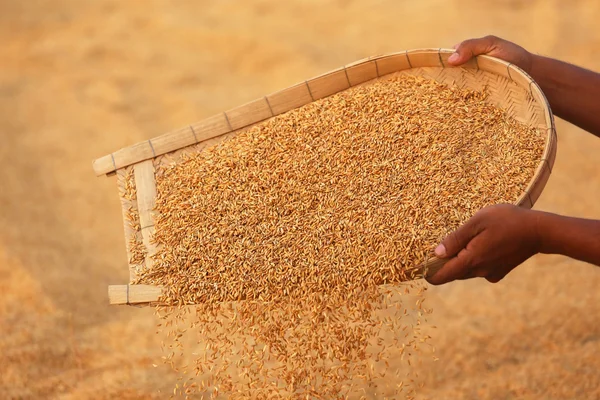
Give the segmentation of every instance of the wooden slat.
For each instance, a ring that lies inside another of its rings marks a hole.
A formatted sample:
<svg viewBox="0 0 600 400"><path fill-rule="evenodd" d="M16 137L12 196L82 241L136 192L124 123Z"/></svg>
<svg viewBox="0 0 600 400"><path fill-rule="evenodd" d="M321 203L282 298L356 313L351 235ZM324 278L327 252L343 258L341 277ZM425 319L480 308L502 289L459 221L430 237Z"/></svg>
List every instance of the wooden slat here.
<svg viewBox="0 0 600 400"><path fill-rule="evenodd" d="M132 146L118 150L114 153L100 158L94 161L92 166L97 176L108 174L118 169L180 149L208 139L222 135L231 131L231 129L224 113L221 113L181 129L167 133L156 138L137 143Z"/></svg>
<svg viewBox="0 0 600 400"><path fill-rule="evenodd" d="M110 154L99 158L93 161L92 167L97 177L106 174L108 174L117 170L116 164L114 163L112 154Z"/></svg>
<svg viewBox="0 0 600 400"><path fill-rule="evenodd" d="M531 209L533 206L531 199L528 192L526 191L521 194L521 195L517 200L515 203L517 206L528 209Z"/></svg>
<svg viewBox="0 0 600 400"><path fill-rule="evenodd" d="M543 123L547 132L547 138L543 155L542 160L546 162L548 169L551 173L553 169L555 161L557 149L557 136L553 116L547 99L539 86L534 80L529 81L531 95L535 101L537 106L542 109L544 121ZM535 121L539 124L542 121Z"/></svg>
<svg viewBox="0 0 600 400"><path fill-rule="evenodd" d="M346 66L346 70L351 87L368 81L374 79L378 77L377 66L375 61L368 61L368 60L361 63L357 63L350 65Z"/></svg>
<svg viewBox="0 0 600 400"><path fill-rule="evenodd" d="M532 205L533 207L541 194L549 178L550 174L550 170L548 165L545 161L541 161L538 166L535 173L533 178L527 189Z"/></svg>
<svg viewBox="0 0 600 400"><path fill-rule="evenodd" d="M154 168L152 160L147 160L134 165L134 173L137 192L137 201L143 242L147 252L145 262L146 268L150 268L153 262L152 257L156 251L156 247L151 240L154 233L154 219L152 214L155 206L156 196L156 186Z"/></svg>
<svg viewBox="0 0 600 400"><path fill-rule="evenodd" d="M109 285L108 290L109 304L114 305L121 305L130 304L128 305L153 303L158 301L162 293L161 287L159 287L148 285Z"/></svg>
<svg viewBox="0 0 600 400"><path fill-rule="evenodd" d="M557 149L557 138L556 131L554 127L547 129L547 140L545 150L542 159L547 162L550 172L554 167Z"/></svg>
<svg viewBox="0 0 600 400"><path fill-rule="evenodd" d="M530 91L532 98L528 102L528 115L527 117L530 125L534 126L540 129L547 129L545 114L544 116L544 110L546 106L545 99L543 95L533 80L530 83Z"/></svg>
<svg viewBox="0 0 600 400"><path fill-rule="evenodd" d="M199 142L222 135L231 131L229 124L223 112L191 125L191 129L195 132L195 135L198 141Z"/></svg>
<svg viewBox="0 0 600 400"><path fill-rule="evenodd" d="M543 99L545 100L546 107L544 107L544 114L546 125L547 127L551 127L555 130L555 126L554 117L551 108L548 101L544 95Z"/></svg>
<svg viewBox="0 0 600 400"><path fill-rule="evenodd" d="M312 98L306 83L304 82L274 93L267 96L268 101L274 114L277 115L302 106L311 102Z"/></svg>
<svg viewBox="0 0 600 400"><path fill-rule="evenodd" d="M130 208L133 209L137 209L137 202L126 199L123 196L125 190L126 178L130 167L126 168L120 169L117 172L117 183L121 205L122 215L123 219L124 235L127 258L127 262L129 267L130 278L130 282L136 278L136 266L130 263L132 256L130 245L130 242L133 237L137 238L138 232L133 229L131 220L129 222L128 216Z"/></svg>
<svg viewBox="0 0 600 400"><path fill-rule="evenodd" d="M233 109L226 112L229 122L233 130L236 130L264 120L273 116L270 105L265 98L262 98Z"/></svg>
<svg viewBox="0 0 600 400"><path fill-rule="evenodd" d="M118 168L124 167L131 164L131 159L140 160L144 160L149 159L155 157L156 154L150 141L151 140L145 140L147 141L140 142L130 147L118 150L117 152L113 153L114 160L117 167Z"/></svg>
<svg viewBox="0 0 600 400"><path fill-rule="evenodd" d="M337 70L312 79L307 81L307 84L314 100L326 97L346 89L350 87L348 79L345 70L342 68Z"/></svg>
<svg viewBox="0 0 600 400"><path fill-rule="evenodd" d="M383 76L392 73L404 70L411 68L409 62L406 52L394 54L393 55L383 56L379 58L375 58L374 61L376 62L379 76Z"/></svg>
<svg viewBox="0 0 600 400"><path fill-rule="evenodd" d="M530 84L532 80L528 75L518 67L513 64L510 64L508 70L511 79L515 82L520 86L524 88L528 88L530 92Z"/></svg>
<svg viewBox="0 0 600 400"><path fill-rule="evenodd" d="M157 138L152 139L152 143L156 155L162 155L179 149L197 143L196 135L191 126L190 126L177 130L165 135L158 136Z"/></svg>
<svg viewBox="0 0 600 400"><path fill-rule="evenodd" d="M477 62L479 69L489 72L511 79L508 72L509 63L492 57L482 55L477 57Z"/></svg>
<svg viewBox="0 0 600 400"><path fill-rule="evenodd" d="M412 50L407 52L407 56L412 67L412 68L425 67L444 67L440 59L440 49L423 49L421 50Z"/></svg>

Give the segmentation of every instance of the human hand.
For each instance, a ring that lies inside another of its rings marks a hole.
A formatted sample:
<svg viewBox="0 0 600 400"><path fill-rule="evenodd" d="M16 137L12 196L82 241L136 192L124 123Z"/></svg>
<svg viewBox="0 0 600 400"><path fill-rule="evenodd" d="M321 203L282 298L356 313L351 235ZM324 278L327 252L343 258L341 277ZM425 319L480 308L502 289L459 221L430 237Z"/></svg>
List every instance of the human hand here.
<svg viewBox="0 0 600 400"><path fill-rule="evenodd" d="M538 212L507 204L501 204L484 208L478 212L462 226L446 237L443 241L435 250L436 257L450 259L437 273L426 279L432 284L437 285L450 282L459 279L463 280L474 277L484 277L490 282L495 283L499 281L514 268L540 251L540 240L537 227Z"/></svg>
<svg viewBox="0 0 600 400"><path fill-rule="evenodd" d="M448 59L449 64L456 66L462 65L477 55L487 55L498 58L513 64L519 67L529 74L531 74L533 55L523 48L513 43L491 35L480 38L466 40L454 46L455 52Z"/></svg>

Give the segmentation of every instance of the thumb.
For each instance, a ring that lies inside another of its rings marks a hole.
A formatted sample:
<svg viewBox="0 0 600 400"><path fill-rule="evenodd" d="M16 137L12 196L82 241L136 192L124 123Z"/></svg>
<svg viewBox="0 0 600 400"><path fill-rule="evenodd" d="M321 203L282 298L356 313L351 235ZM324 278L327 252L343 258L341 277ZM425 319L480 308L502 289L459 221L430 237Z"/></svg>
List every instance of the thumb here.
<svg viewBox="0 0 600 400"><path fill-rule="evenodd" d="M487 37L467 40L462 42L455 47L455 51L448 59L449 64L456 66L464 64L472 58L478 55L489 53L494 47L496 37L490 36L485 36Z"/></svg>
<svg viewBox="0 0 600 400"><path fill-rule="evenodd" d="M479 233L478 222L478 217L476 214L464 224L446 237L435 249L435 255L439 258L450 258L454 256L467 246L468 243Z"/></svg>

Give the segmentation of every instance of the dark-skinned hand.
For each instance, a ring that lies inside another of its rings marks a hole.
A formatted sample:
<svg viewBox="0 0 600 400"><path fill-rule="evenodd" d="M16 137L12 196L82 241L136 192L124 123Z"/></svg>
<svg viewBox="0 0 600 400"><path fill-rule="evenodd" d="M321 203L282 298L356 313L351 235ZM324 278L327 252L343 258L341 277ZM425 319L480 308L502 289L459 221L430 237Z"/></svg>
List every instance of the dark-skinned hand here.
<svg viewBox="0 0 600 400"><path fill-rule="evenodd" d="M479 55L487 55L498 58L518 66L526 72L531 74L532 61L533 57L531 53L516 44L491 35L480 38L466 40L454 46L455 52L449 57L448 62L452 65L456 66L464 64L472 58Z"/></svg>
<svg viewBox="0 0 600 400"><path fill-rule="evenodd" d="M507 204L502 204L487 207L479 211L463 225L445 238L435 250L436 257L450 259L437 273L427 279L432 284L437 285L447 283L459 279L466 279L476 277L482 277L493 283L498 282L517 266L539 252L540 243L537 228L537 222L538 212Z"/></svg>

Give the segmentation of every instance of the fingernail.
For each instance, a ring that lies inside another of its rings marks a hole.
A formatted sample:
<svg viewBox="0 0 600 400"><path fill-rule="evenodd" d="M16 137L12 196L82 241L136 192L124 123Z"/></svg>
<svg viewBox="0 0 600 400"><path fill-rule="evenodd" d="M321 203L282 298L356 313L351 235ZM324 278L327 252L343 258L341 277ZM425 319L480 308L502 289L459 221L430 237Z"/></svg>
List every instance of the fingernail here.
<svg viewBox="0 0 600 400"><path fill-rule="evenodd" d="M452 63L453 62L457 62L459 58L459 56L457 52L453 53L449 56L448 61Z"/></svg>
<svg viewBox="0 0 600 400"><path fill-rule="evenodd" d="M440 258L444 258L446 254L446 249L444 245L443 244L439 244L435 249L434 252L436 256Z"/></svg>

